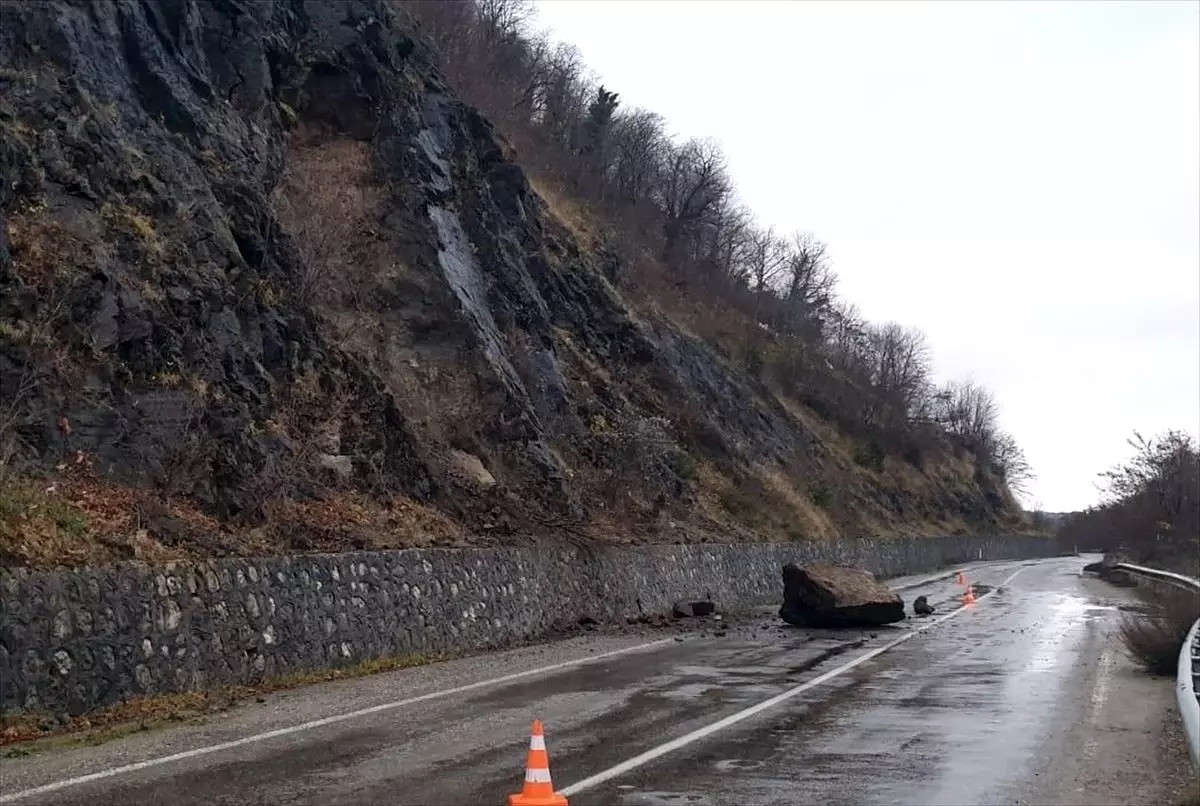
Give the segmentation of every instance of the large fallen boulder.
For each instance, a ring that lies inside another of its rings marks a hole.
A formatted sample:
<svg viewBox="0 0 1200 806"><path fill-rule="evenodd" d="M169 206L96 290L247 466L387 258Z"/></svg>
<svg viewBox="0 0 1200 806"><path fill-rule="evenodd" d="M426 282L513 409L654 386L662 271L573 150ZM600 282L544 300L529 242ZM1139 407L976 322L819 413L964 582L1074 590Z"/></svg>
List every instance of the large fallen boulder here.
<svg viewBox="0 0 1200 806"><path fill-rule="evenodd" d="M800 566L790 563L783 567L784 600L779 612L780 617L790 625L805 627L839 627L889 624L903 620L905 616L904 604L901 597L880 583L867 571L849 567L815 564Z"/></svg>

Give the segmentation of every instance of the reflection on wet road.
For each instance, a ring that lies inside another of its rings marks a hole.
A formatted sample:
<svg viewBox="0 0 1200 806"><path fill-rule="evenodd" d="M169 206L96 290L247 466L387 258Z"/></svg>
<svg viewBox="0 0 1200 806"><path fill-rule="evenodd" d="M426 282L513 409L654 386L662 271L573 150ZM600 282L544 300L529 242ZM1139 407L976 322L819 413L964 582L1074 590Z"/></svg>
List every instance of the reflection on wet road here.
<svg viewBox="0 0 1200 806"><path fill-rule="evenodd" d="M988 804L995 803L1100 802L1086 784L1063 796L1055 777L1054 752L1079 755L1087 749L1055 740L1093 714L1124 705L1110 702L1117 660L1112 637L1118 592L1101 582L1080 578L1076 562L1058 561L1030 567L986 602L921 638L905 643L854 672L834 690L791 705L662 763L580 796L573 803L667 804L792 803ZM1152 787L1129 791L1121 803L1162 803ZM1161 717L1146 701L1131 706L1150 710L1150 723ZM1146 743L1147 756L1155 753L1154 741Z"/></svg>
<svg viewBox="0 0 1200 806"><path fill-rule="evenodd" d="M664 805L902 803L919 804L1161 802L1160 767L1172 762L1158 745L1172 691L1137 677L1112 640L1117 604L1130 594L1078 575L1085 559L1067 558L1034 564L989 564L970 571L990 594L944 623L916 619L872 631L804 631L781 627L767 614L721 630L456 694L203 755L187 755L187 749L268 728L251 722L255 714L278 720L281 707L296 709L295 721L395 697L395 688L427 683L432 672L417 670L296 692L292 704L235 715L213 726L118 742L46 758L4 762L5 790L13 791L184 750L179 760L72 785L26 803L319 803L470 804L499 802L520 784L530 718L545 720L553 780L580 804ZM941 618L959 607L961 590L951 578L905 592L906 601L925 593ZM477 662L445 664L437 674L461 676L456 685L502 674ZM581 657L614 648L598 639L574 649ZM523 651L493 658L492 664L523 662ZM1102 771L1122 767L1120 779Z"/></svg>

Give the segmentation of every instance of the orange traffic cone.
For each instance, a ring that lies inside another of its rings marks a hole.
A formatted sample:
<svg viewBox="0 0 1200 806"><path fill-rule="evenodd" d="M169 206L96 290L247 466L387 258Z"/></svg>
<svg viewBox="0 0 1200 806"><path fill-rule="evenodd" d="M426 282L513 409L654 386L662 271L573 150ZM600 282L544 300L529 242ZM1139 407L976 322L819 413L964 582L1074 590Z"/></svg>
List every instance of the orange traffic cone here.
<svg viewBox="0 0 1200 806"><path fill-rule="evenodd" d="M962 571L960 569L956 575L956 583L960 585L965 585L966 583L965 577Z"/></svg>
<svg viewBox="0 0 1200 806"><path fill-rule="evenodd" d="M972 586L968 585L965 592L963 596L963 604L966 605L972 604L976 602L976 598L973 592Z"/></svg>
<svg viewBox="0 0 1200 806"><path fill-rule="evenodd" d="M568 806L568 801L564 796L555 792L551 780L542 724L540 720L535 720L533 724L523 789L520 793L509 795L509 806Z"/></svg>

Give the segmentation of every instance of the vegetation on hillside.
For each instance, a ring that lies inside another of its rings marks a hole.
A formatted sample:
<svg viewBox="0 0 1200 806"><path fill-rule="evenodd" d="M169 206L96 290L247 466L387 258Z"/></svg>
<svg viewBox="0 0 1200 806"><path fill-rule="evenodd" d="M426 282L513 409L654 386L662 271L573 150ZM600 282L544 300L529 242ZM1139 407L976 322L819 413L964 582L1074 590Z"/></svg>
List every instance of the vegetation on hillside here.
<svg viewBox="0 0 1200 806"><path fill-rule="evenodd" d="M671 137L665 119L650 110L624 108L618 93L593 81L576 48L534 32L535 10L531 0L475 0L455 4L430 0L392 0L394 6L412 17L435 45L442 69L462 98L482 109L514 143L519 163L537 177L550 199L565 197L570 203L554 205L560 214L577 220L581 209L600 219L624 259L625 272L612 280L653 300L702 337L725 348L743 366L865 443L856 459L877 467L887 455L917 463L946 443L973 456L981 474L995 474L1014 492L1022 492L1033 474L1016 440L999 428L996 401L988 390L971 380L934 384L926 341L921 331L892 322L877 324L865 321L853 305L835 295L837 281L826 244L804 230L786 234L761 226L739 198L720 148L708 140Z"/></svg>
<svg viewBox="0 0 1200 806"><path fill-rule="evenodd" d="M1084 550L1121 551L1135 561L1195 574L1200 573L1200 452L1194 438L1184 431L1170 430L1156 437L1146 438L1136 433L1128 442L1133 451L1131 458L1100 474L1101 504L1067 517L1057 532L1062 545L1075 545Z"/></svg>
<svg viewBox="0 0 1200 806"><path fill-rule="evenodd" d="M896 323L870 324L838 295L828 249L812 233L773 233L739 203L721 151L708 141L671 138L663 121L589 80L574 51L531 34L524 0L215 4L198 0L103 4L50 0L0 7L0 272L0 563L37 565L407 547L559 542L733 541L1009 531L1024 526L1012 494L1030 475L1018 446L998 428L994 398L974 381L935 385L923 335Z"/></svg>
<svg viewBox="0 0 1200 806"><path fill-rule="evenodd" d="M1128 441L1132 456L1100 474L1101 503L1083 512L1068 514L1061 519L1057 534L1061 545L1087 551L1111 552L1137 563L1200 577L1200 452L1193 437L1184 431L1170 430L1149 439L1136 432ZM1141 589L1147 607L1122 617L1119 634L1126 651L1144 669L1153 675L1174 676L1181 647L1190 629L1200 615L1200 597L1195 592L1162 585Z"/></svg>

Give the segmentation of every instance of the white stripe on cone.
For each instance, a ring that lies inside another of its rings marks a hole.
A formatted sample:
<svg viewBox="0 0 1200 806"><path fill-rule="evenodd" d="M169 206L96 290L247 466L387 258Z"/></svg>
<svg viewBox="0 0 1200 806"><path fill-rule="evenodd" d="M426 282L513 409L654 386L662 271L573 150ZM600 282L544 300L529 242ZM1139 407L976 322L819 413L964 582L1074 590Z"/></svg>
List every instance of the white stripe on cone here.
<svg viewBox="0 0 1200 806"><path fill-rule="evenodd" d="M548 769L527 769L525 780L528 783L551 783L551 776Z"/></svg>
<svg viewBox="0 0 1200 806"><path fill-rule="evenodd" d="M546 748L544 737L543 735L531 735L530 750L545 750Z"/></svg>

